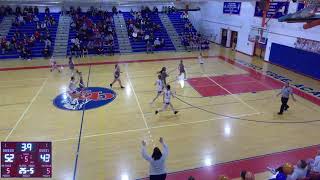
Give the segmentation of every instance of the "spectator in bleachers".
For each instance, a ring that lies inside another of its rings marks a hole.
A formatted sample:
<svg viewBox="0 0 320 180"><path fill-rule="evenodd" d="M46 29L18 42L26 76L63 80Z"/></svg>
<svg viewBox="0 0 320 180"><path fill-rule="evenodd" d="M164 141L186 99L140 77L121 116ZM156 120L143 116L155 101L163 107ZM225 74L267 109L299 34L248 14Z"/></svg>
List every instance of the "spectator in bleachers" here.
<svg viewBox="0 0 320 180"><path fill-rule="evenodd" d="M44 44L45 42L45 48L51 49L49 48L51 48L51 44L52 44L50 40L49 39L45 39Z"/></svg>
<svg viewBox="0 0 320 180"><path fill-rule="evenodd" d="M21 14L22 14L21 11L21 10L20 6L17 6L15 12L17 16Z"/></svg>
<svg viewBox="0 0 320 180"><path fill-rule="evenodd" d="M50 52L49 48L44 48L43 52L43 56L46 58L49 58L51 53Z"/></svg>
<svg viewBox="0 0 320 180"><path fill-rule="evenodd" d="M47 6L45 9L45 14L50 14L50 10Z"/></svg>
<svg viewBox="0 0 320 180"><path fill-rule="evenodd" d="M114 54L114 47L113 40L111 41L106 41L107 53L111 56L115 55Z"/></svg>
<svg viewBox="0 0 320 180"><path fill-rule="evenodd" d="M6 12L5 14L5 8L3 4L0 8L0 16L5 16Z"/></svg>
<svg viewBox="0 0 320 180"><path fill-rule="evenodd" d="M23 60L29 60L27 61L31 60L31 52L30 47L29 49L26 45L25 47L23 47L21 56Z"/></svg>
<svg viewBox="0 0 320 180"><path fill-rule="evenodd" d="M34 14L37 15L39 14L39 10L37 6L35 6L34 9Z"/></svg>
<svg viewBox="0 0 320 180"><path fill-rule="evenodd" d="M41 30L46 30L47 28L47 23L46 22L42 22L41 25Z"/></svg>
<svg viewBox="0 0 320 180"><path fill-rule="evenodd" d="M255 177L252 172L243 170L243 172L242 170L240 174L241 180L255 180Z"/></svg>
<svg viewBox="0 0 320 180"><path fill-rule="evenodd" d="M317 173L320 173L320 150L318 150L316 155L315 159L309 160L310 170Z"/></svg>
<svg viewBox="0 0 320 180"><path fill-rule="evenodd" d="M2 54L6 54L5 53L7 49L7 42L5 38L2 38L1 41L1 50Z"/></svg>
<svg viewBox="0 0 320 180"><path fill-rule="evenodd" d="M112 8L112 10L113 14L117 14L117 9L114 5Z"/></svg>
<svg viewBox="0 0 320 180"><path fill-rule="evenodd" d="M39 19L36 14L33 18L33 22L38 23L39 21Z"/></svg>
<svg viewBox="0 0 320 180"><path fill-rule="evenodd" d="M154 46L155 48L159 48L161 44L160 40L158 39L160 38L156 38L154 41Z"/></svg>
<svg viewBox="0 0 320 180"><path fill-rule="evenodd" d="M88 48L86 44L82 44L81 47L82 57L86 57L89 53L88 52Z"/></svg>
<svg viewBox="0 0 320 180"><path fill-rule="evenodd" d="M158 147L154 147L152 155L150 157L147 153L146 146L146 142L144 141L142 141L142 149L141 154L142 152L142 157L149 162L149 168L150 166L149 172L150 176L150 180L165 180L167 175L165 162L168 155L168 147L164 141L163 138L160 138L159 142L162 144L163 148L163 152L162 153Z"/></svg>
<svg viewBox="0 0 320 180"><path fill-rule="evenodd" d="M8 4L5 9L5 15L12 15L13 14L13 10L12 9Z"/></svg>

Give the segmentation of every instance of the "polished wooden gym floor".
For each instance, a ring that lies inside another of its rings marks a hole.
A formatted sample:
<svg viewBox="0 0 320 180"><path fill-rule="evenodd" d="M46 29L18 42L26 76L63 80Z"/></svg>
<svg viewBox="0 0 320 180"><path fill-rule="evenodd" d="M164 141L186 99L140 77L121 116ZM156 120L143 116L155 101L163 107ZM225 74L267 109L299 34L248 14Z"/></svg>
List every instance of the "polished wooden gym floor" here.
<svg viewBox="0 0 320 180"><path fill-rule="evenodd" d="M235 94L231 93L217 96L203 97L186 81L176 81L178 73L176 69L180 59L184 59L188 78L211 77L217 76L246 74L247 72L229 62L224 61L217 56L223 56L248 62L291 79L295 82L320 90L319 82L254 58L221 47L213 44L210 50L203 53L206 57L204 66L200 66L197 60L198 52L188 52L180 53L172 52L149 54L134 54L118 56L89 57L84 59L76 59L75 62L83 65L75 67L83 73L84 80L90 79L88 83L90 87L106 87L113 79L114 64L109 62L125 62L120 65L122 72L121 76L125 89L118 88L118 84L113 85L118 97L113 102L105 106L85 112L82 118L82 111L66 111L56 108L52 102L55 97L66 90L71 73L67 68L63 69L62 73L50 72L48 68L24 68L48 65L48 60L36 59L29 62L19 60L1 61L0 67L9 69L0 72L0 117L0 141L53 141L53 180L69 180L73 179L80 125L83 117L83 126L76 178L80 180L131 180L146 177L148 173L148 165L140 155L141 141L146 139L150 153L154 145L159 145L158 138L163 136L168 145L170 153L167 163L168 172L174 172L184 170L266 154L277 152L318 144L320 137L319 131L320 125L320 110L319 106L302 97L296 96L297 102L289 101L290 109L281 116L277 115L280 105L280 98L276 96L278 89ZM172 100L173 105L180 112L176 115L169 111L155 115L154 111L162 106L160 97L153 107L149 104L156 94L154 83L157 78L156 74L164 65L170 74L169 80L178 97ZM257 179L266 179L268 173L257 174ZM66 63L66 60L58 60L59 64Z"/></svg>

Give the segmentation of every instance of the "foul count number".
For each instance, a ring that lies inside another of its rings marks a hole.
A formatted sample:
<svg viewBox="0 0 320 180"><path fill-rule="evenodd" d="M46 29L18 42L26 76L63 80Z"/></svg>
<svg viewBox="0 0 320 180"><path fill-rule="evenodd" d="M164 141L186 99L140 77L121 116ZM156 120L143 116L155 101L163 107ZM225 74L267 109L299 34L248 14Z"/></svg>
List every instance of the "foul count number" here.
<svg viewBox="0 0 320 180"><path fill-rule="evenodd" d="M28 151L32 151L32 143L22 143L21 146L21 151L24 152Z"/></svg>

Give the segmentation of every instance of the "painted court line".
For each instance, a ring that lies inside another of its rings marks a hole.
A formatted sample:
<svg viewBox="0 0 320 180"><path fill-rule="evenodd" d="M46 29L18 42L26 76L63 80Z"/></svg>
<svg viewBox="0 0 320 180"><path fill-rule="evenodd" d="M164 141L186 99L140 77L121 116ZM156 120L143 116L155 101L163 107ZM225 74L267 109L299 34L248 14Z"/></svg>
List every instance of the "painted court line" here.
<svg viewBox="0 0 320 180"><path fill-rule="evenodd" d="M142 118L144 122L145 126L148 131L148 134L150 139L153 144L153 146L155 146L152 135L150 131L150 129L147 123L144 113L140 104L140 102L136 94L132 83L128 72L128 64L125 64L126 74L130 88L131 88L134 95L140 111L142 116Z"/></svg>
<svg viewBox="0 0 320 180"><path fill-rule="evenodd" d="M162 58L155 59L137 60L132 60L114 61L105 61L101 62L83 63L79 63L74 65L77 66L86 66L93 65L91 66L97 65L116 64L136 63L154 62L169 61L177 61L182 59L185 60L194 60L198 58L195 56L188 56L186 57L180 57ZM28 66L18 67L0 68L0 71L10 71L23 70L42 69L46 69L52 67L47 65L45 66ZM59 64L59 66L63 66L66 67L69 65L65 64ZM220 57L218 56L209 56L212 57Z"/></svg>
<svg viewBox="0 0 320 180"><path fill-rule="evenodd" d="M232 96L240 101L240 102L256 112L257 113L259 113L259 111L244 101L239 97L235 94L232 93L228 90L222 86L214 80L211 78L205 73L202 74L206 76L206 78L207 78L212 82L214 83L227 92Z"/></svg>
<svg viewBox="0 0 320 180"><path fill-rule="evenodd" d="M218 118L214 118L203 120L189 122L181 123L177 123L166 125L155 126L147 128L143 128L137 129L120 131L107 133L94 134L90 135L86 135L82 136L82 140L84 138L89 138L102 136L113 135L129 133L133 132L146 131L152 129L156 129L170 127L185 125L192 124L196 124L201 123L218 120L221 119L231 119L233 118L219 117ZM66 138L62 139L52 140L52 142L58 142L71 140L78 139L74 137L72 138ZM262 113L252 113L250 114L243 114L235 116L233 117L243 117L255 115L260 114Z"/></svg>
<svg viewBox="0 0 320 180"><path fill-rule="evenodd" d="M39 95L40 93L43 89L48 80L48 78L46 78L37 92L30 102L29 104L21 115L17 122L16 122L14 126L9 133L5 139L6 142L10 136L17 127L24 117L28 111Z"/></svg>

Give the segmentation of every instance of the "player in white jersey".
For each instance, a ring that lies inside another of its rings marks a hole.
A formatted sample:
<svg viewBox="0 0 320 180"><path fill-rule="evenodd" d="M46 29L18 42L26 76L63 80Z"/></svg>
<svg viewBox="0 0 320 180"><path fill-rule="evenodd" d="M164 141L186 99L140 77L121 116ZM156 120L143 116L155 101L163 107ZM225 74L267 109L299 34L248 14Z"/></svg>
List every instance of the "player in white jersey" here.
<svg viewBox="0 0 320 180"><path fill-rule="evenodd" d="M158 79L156 80L155 84L157 87L157 95L156 96L150 104L153 104L156 99L160 96L161 96L162 92L163 92L163 88L164 88L163 82L161 78L161 75L158 75Z"/></svg>
<svg viewBox="0 0 320 180"><path fill-rule="evenodd" d="M61 72L58 66L56 60L52 57L54 56L52 56L49 61L50 61L50 67L51 65L50 72L52 72L56 69L59 71L57 72Z"/></svg>
<svg viewBox="0 0 320 180"><path fill-rule="evenodd" d="M198 57L198 61L200 64L204 64L202 52L201 51Z"/></svg>
<svg viewBox="0 0 320 180"><path fill-rule="evenodd" d="M164 96L164 104L162 109L161 110L157 110L156 109L155 114L159 114L157 113L162 112L166 110L169 105L174 114L176 114L179 112L175 110L171 102L171 97L175 98L173 97L175 97L173 93L171 91L170 85L167 85L165 90L162 92Z"/></svg>
<svg viewBox="0 0 320 180"><path fill-rule="evenodd" d="M74 76L72 76L69 83L68 87L68 91L67 92L71 98L71 104L75 104L79 101L77 100L81 95L81 93L77 91L77 87L78 81L77 82Z"/></svg>

